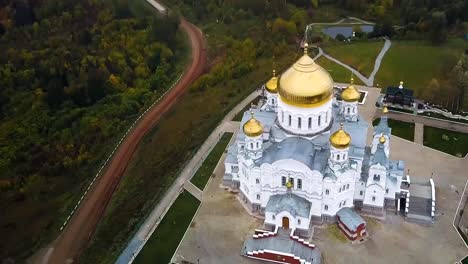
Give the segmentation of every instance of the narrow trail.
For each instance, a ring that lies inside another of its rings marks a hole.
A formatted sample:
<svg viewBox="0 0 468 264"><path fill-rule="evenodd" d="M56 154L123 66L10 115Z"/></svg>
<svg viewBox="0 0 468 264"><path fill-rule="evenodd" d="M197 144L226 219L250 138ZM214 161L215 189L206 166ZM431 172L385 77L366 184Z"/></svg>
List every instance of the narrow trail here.
<svg viewBox="0 0 468 264"><path fill-rule="evenodd" d="M374 68L369 77L366 77L357 70L346 64L333 57L325 52L320 48L319 47L319 52L315 58L314 59L314 60L320 57L321 56L323 56L332 61L351 71L353 75L360 79L366 86L373 86L374 82L375 76L380 68L381 64L382 61L385 55L391 46L391 41L387 38L385 38L385 40L384 45L376 58L375 62L374 63Z"/></svg>
<svg viewBox="0 0 468 264"><path fill-rule="evenodd" d="M140 120L125 138L105 168L103 173L99 176L66 226L58 237L50 246L46 254L37 263L52 263L56 264L71 263L79 256L86 247L104 213L107 206L112 196L120 181L122 176L138 145L144 136L177 101L185 92L191 84L204 70L206 63L206 51L202 33L199 29L182 18L180 26L186 32L189 37L192 51L191 63L187 66L182 76L176 85L156 104L143 115Z"/></svg>

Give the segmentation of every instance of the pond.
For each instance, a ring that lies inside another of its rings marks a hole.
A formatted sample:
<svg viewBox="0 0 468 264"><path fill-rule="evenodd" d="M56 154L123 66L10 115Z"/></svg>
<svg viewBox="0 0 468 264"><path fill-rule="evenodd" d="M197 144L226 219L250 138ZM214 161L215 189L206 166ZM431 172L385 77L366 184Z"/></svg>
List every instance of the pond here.
<svg viewBox="0 0 468 264"><path fill-rule="evenodd" d="M347 38L351 37L352 35L353 30L353 26L330 26L332 27L327 27L322 30L322 32L331 37L335 39L338 34L341 34ZM367 33L372 32L374 27L373 25L361 25L360 27L362 31L362 32Z"/></svg>

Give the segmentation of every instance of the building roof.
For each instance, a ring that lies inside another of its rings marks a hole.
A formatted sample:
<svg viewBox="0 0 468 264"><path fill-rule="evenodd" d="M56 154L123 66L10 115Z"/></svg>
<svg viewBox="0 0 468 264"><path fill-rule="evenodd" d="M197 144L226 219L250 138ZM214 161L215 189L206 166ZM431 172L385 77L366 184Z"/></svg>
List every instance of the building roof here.
<svg viewBox="0 0 468 264"><path fill-rule="evenodd" d="M342 207L337 213L337 215L342 223L347 227L352 230L357 230L358 226L362 224L366 225L366 223L362 217L353 210L352 209L347 207Z"/></svg>
<svg viewBox="0 0 468 264"><path fill-rule="evenodd" d="M406 97L412 97L413 95L413 90L405 88L402 88L389 86L388 88L387 86L386 93L388 95L394 95L400 93L401 93Z"/></svg>
<svg viewBox="0 0 468 264"><path fill-rule="evenodd" d="M257 251L262 250L269 250L289 254L293 254L294 256L313 264L317 264L321 263L321 252L317 247L311 248L289 237L289 230L285 230L279 229L277 236L273 236L257 239L249 238L244 242L244 246L241 253L245 255L249 252Z"/></svg>
<svg viewBox="0 0 468 264"><path fill-rule="evenodd" d="M258 162L259 166L260 164L267 163L271 164L279 160L292 159L300 162L306 165L312 170L313 168L314 157L315 151L314 146L309 140L299 137L290 137L278 143L274 143L268 148L263 151L262 158Z"/></svg>
<svg viewBox="0 0 468 264"><path fill-rule="evenodd" d="M372 155L371 164L374 165L379 164L387 168L388 168L388 159L385 153L384 146L383 144L379 144L377 147L377 149L373 156Z"/></svg>
<svg viewBox="0 0 468 264"><path fill-rule="evenodd" d="M288 212L295 217L298 216L306 218L310 217L309 216L311 207L311 203L304 198L301 197L292 193L288 193L286 194L277 194L270 197L266 206L265 210L268 212L279 213L284 211Z"/></svg>
<svg viewBox="0 0 468 264"><path fill-rule="evenodd" d="M381 117L378 125L374 127L374 134L379 134L381 133L386 135L390 135L391 133L391 129L388 124L388 117L384 115L384 116Z"/></svg>

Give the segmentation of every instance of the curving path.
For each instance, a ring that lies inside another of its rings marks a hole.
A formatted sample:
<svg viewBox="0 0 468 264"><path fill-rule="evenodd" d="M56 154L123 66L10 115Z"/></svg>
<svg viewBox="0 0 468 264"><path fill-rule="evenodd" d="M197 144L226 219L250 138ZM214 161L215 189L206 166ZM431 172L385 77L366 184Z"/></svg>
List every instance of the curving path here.
<svg viewBox="0 0 468 264"><path fill-rule="evenodd" d="M377 57L374 64L374 68L369 77L366 77L363 75L358 71L350 66L342 62L337 59L326 53L320 48L319 47L319 51L318 55L313 59L317 59L321 56L323 56L332 61L340 65L349 70L353 73L353 75L357 77L367 86L373 86L374 82L375 75L376 75L381 65L382 60L386 53L389 49L391 46L391 41L387 38L385 38L385 42L383 47Z"/></svg>
<svg viewBox="0 0 468 264"><path fill-rule="evenodd" d="M206 61L206 50L204 46L203 35L199 29L182 18L180 27L186 32L190 39L192 54L191 62L184 71L184 74L173 88L167 92L160 102L152 107L142 116L140 120L128 134L124 139L115 153L105 168L103 174L99 177L86 195L67 225L59 236L50 246L47 253L37 263L52 263L56 264L71 263L74 259L78 257L87 244L94 232L111 198L113 193L117 187L123 174L139 143L144 136L155 124L175 103L182 96L193 81L201 74L204 69Z"/></svg>

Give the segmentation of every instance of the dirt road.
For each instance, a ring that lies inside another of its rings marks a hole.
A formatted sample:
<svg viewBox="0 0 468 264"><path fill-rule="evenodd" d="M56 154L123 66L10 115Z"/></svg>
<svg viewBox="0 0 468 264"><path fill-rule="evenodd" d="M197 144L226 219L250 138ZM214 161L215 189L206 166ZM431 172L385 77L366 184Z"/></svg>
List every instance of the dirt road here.
<svg viewBox="0 0 468 264"><path fill-rule="evenodd" d="M102 174L90 190L78 209L60 235L52 244L49 252L42 263L69 263L81 253L90 239L110 200L114 191L118 185L123 174L139 143L143 137L155 124L171 107L187 89L190 85L202 72L206 63L206 51L204 46L202 33L193 25L182 19L181 22L181 27L188 35L190 39L192 54L191 62L187 67L184 74L179 81L167 94L159 103L152 108L142 117L140 121L124 140Z"/></svg>

